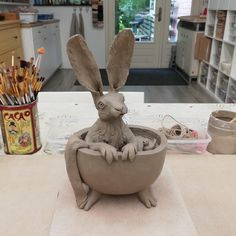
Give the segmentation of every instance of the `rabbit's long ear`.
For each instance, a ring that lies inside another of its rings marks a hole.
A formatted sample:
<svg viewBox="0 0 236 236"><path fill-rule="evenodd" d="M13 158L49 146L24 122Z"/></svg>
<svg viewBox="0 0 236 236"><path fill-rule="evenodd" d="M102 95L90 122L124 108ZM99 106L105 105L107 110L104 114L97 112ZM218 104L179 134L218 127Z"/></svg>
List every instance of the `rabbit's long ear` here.
<svg viewBox="0 0 236 236"><path fill-rule="evenodd" d="M129 70L133 53L134 45L135 39L134 41L134 36L131 30L122 30L116 37L114 41L110 50L107 71L110 88L112 90L118 91L126 82L129 72Z"/></svg>
<svg viewBox="0 0 236 236"><path fill-rule="evenodd" d="M90 50L89 50L85 41L81 35L75 35L70 38L67 44L67 53L71 64L75 72L77 79L80 83L83 86L89 90L93 95L93 97L101 96L103 93L103 87L100 73L98 67L94 58Z"/></svg>

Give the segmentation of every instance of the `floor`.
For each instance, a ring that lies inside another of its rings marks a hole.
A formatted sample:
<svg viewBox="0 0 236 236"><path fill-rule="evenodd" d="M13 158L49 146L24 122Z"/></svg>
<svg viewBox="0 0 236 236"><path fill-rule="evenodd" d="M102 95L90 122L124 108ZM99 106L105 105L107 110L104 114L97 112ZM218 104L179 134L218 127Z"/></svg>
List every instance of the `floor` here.
<svg viewBox="0 0 236 236"><path fill-rule="evenodd" d="M190 85L186 86L124 86L121 91L138 92L144 92L144 99L145 103L214 103L218 102L195 82ZM41 91L88 91L79 85L74 86L75 79L74 72L70 69L60 69L55 73L45 85ZM107 86L103 86L105 91L108 89Z"/></svg>

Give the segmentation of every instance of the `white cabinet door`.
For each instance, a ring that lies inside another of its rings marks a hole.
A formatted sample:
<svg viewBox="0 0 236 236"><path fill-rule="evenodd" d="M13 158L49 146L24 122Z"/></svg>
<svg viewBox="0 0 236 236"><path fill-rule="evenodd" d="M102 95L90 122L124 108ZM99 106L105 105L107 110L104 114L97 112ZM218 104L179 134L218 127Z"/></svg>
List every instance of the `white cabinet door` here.
<svg viewBox="0 0 236 236"><path fill-rule="evenodd" d="M40 26L29 28L22 28L22 38L24 50L25 60L29 60L30 57L34 56L36 61L38 55L37 50L41 47L45 47L45 53L42 57L40 68L40 76L45 77L47 81L56 70L62 63L62 61L60 35L59 23L53 23Z"/></svg>
<svg viewBox="0 0 236 236"><path fill-rule="evenodd" d="M34 43L35 59L36 60L38 56L37 50L39 49L37 48L44 47L45 49L45 53L43 54L40 66L40 73L39 71L40 76L45 77L47 79L49 77L50 73L50 62L49 57L50 53L49 50L48 41L47 37L42 37L44 38L40 38L34 39Z"/></svg>
<svg viewBox="0 0 236 236"><path fill-rule="evenodd" d="M57 55L56 68L60 67L62 64L62 58L61 47L60 32L59 27L58 30L56 30L55 36L56 40L55 38L56 46L56 51Z"/></svg>
<svg viewBox="0 0 236 236"><path fill-rule="evenodd" d="M50 26L51 32L51 49L53 53L51 55L51 63L56 70L61 64L61 51L60 40L60 36L59 25L55 24L53 24Z"/></svg>

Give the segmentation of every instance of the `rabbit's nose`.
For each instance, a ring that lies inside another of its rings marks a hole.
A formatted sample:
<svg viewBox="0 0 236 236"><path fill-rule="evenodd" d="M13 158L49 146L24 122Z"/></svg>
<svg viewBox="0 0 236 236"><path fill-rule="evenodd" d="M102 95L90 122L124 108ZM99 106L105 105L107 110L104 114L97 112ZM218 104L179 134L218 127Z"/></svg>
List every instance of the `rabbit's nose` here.
<svg viewBox="0 0 236 236"><path fill-rule="evenodd" d="M123 108L122 107L120 108L116 108L118 107L114 108L115 110L121 112Z"/></svg>
<svg viewBox="0 0 236 236"><path fill-rule="evenodd" d="M114 109L122 114L122 115L127 113L127 109L126 106L121 106L123 107L115 107Z"/></svg>
<svg viewBox="0 0 236 236"><path fill-rule="evenodd" d="M128 111L127 107L125 106L123 106L122 109L122 114L126 114Z"/></svg>

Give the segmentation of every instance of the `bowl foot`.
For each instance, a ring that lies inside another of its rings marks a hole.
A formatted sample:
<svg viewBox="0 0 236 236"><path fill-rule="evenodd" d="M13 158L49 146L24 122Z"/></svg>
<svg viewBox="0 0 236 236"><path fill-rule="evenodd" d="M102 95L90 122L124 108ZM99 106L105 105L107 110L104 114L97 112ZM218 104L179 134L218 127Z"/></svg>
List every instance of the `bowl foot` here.
<svg viewBox="0 0 236 236"><path fill-rule="evenodd" d="M87 211L100 199L101 196L102 195L94 190L91 190L91 191L88 195L87 199L83 203L78 206L79 208L84 210Z"/></svg>
<svg viewBox="0 0 236 236"><path fill-rule="evenodd" d="M138 193L138 198L147 208L156 207L157 203L157 201L152 192L151 191L150 187L148 187L148 188Z"/></svg>

